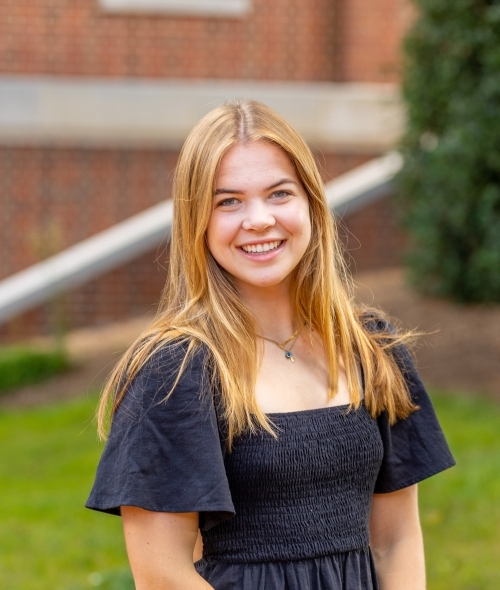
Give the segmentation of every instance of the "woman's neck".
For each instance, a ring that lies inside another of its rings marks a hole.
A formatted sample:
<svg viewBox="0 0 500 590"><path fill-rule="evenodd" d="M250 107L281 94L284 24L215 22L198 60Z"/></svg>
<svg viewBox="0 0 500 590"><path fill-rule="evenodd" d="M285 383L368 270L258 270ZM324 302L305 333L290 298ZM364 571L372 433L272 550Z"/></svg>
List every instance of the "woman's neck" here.
<svg viewBox="0 0 500 590"><path fill-rule="evenodd" d="M245 287L239 289L242 298L252 313L256 321L258 333L262 336L281 342L289 338L297 327L293 314L288 287L285 288L280 285L279 286L262 289L247 288Z"/></svg>

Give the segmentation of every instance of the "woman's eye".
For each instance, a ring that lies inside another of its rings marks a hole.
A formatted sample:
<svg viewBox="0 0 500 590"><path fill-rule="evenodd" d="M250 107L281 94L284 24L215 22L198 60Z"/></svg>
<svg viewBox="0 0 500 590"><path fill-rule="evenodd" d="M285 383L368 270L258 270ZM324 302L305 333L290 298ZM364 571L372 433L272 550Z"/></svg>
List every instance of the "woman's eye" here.
<svg viewBox="0 0 500 590"><path fill-rule="evenodd" d="M278 198L283 198L289 196L291 193L287 191L283 190L279 190L272 193L272 196Z"/></svg>
<svg viewBox="0 0 500 590"><path fill-rule="evenodd" d="M238 199L237 199L233 197L229 197L220 201L216 204L217 207L224 206L230 206L234 205L238 203Z"/></svg>

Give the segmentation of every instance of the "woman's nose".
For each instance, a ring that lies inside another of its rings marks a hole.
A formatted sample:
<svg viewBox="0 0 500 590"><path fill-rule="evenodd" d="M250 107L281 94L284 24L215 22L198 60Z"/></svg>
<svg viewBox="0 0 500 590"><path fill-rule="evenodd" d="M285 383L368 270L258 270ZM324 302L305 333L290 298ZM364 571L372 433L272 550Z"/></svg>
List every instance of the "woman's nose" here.
<svg viewBox="0 0 500 590"><path fill-rule="evenodd" d="M244 230L262 231L270 227L274 226L276 222L275 218L266 203L259 202L255 202L248 205L245 210L245 216L242 225Z"/></svg>

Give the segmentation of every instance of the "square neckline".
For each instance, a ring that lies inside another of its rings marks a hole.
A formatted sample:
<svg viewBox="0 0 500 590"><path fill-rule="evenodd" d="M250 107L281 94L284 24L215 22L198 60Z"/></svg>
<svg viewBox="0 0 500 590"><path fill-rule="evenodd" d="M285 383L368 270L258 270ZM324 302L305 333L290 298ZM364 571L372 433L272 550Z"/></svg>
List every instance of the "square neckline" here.
<svg viewBox="0 0 500 590"><path fill-rule="evenodd" d="M341 404L330 406L316 408L312 408L304 410L299 410L284 412L272 412L264 413L266 417L274 418L272 417L292 416L312 414L335 410L335 411L339 411L342 409L348 409L353 406L352 402L345 404ZM364 399L362 399L359 407L364 404Z"/></svg>

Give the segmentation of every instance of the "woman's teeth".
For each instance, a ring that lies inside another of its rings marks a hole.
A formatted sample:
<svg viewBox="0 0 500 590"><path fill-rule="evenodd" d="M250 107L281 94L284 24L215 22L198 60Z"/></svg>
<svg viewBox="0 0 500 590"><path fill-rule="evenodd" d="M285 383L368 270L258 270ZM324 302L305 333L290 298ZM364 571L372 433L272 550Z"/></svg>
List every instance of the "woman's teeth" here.
<svg viewBox="0 0 500 590"><path fill-rule="evenodd" d="M274 249L278 247L282 242L282 240L278 240L272 242L260 244L252 245L245 245L240 247L246 252L251 253L257 253L266 252Z"/></svg>

